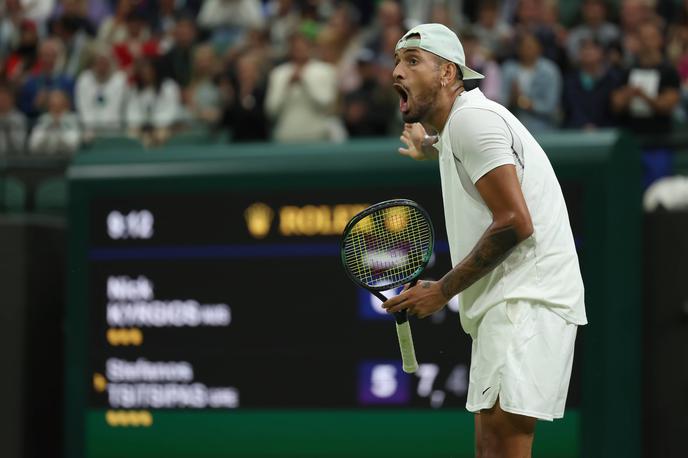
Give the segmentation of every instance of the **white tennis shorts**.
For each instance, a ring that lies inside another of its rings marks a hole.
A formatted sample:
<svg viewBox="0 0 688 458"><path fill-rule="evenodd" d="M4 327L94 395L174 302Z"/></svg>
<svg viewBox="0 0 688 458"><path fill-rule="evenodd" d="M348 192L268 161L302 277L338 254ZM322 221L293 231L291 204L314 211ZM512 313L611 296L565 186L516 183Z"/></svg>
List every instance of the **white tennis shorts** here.
<svg viewBox="0 0 688 458"><path fill-rule="evenodd" d="M563 416L571 373L577 325L571 324L542 304L521 300L502 302L488 310L482 318L472 344L472 353L467 401L467 410L474 412L493 407L498 397L502 409L508 412L550 421Z"/></svg>

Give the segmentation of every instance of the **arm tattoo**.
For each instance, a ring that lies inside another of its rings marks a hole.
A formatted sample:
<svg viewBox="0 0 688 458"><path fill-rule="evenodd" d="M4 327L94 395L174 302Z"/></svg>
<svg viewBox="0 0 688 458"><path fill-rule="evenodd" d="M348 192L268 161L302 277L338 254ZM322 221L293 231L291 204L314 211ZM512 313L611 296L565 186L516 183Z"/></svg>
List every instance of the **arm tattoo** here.
<svg viewBox="0 0 688 458"><path fill-rule="evenodd" d="M463 291L492 270L505 259L519 242L517 234L513 226L502 228L495 228L491 225L483 235L469 255L441 279L441 290L444 296L448 299Z"/></svg>

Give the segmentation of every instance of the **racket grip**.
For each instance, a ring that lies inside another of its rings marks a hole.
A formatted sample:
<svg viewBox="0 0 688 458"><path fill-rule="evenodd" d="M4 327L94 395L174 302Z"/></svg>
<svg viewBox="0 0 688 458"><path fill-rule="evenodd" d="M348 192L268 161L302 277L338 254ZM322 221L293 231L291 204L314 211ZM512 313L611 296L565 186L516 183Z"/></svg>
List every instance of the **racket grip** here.
<svg viewBox="0 0 688 458"><path fill-rule="evenodd" d="M397 323L396 327L402 359L403 371L407 373L414 373L418 368L410 326L409 321L405 321L401 324Z"/></svg>

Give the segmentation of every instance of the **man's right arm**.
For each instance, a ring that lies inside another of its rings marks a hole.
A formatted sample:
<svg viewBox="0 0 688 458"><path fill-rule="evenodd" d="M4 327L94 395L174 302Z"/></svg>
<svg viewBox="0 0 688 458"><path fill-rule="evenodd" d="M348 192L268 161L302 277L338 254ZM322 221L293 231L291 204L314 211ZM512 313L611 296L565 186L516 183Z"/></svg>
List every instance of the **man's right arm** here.
<svg viewBox="0 0 688 458"><path fill-rule="evenodd" d="M416 160L438 159L439 154L438 150L433 145L439 140L436 135L428 135L424 127L419 123L410 124L406 123L400 139L406 146L406 148L400 147L398 150L400 154L408 156Z"/></svg>

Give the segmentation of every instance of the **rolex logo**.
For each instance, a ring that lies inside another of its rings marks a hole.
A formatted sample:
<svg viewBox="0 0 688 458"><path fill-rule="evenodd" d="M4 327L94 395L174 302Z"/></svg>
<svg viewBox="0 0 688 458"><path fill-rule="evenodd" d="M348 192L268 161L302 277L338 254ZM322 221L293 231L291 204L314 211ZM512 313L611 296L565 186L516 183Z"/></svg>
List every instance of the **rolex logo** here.
<svg viewBox="0 0 688 458"><path fill-rule="evenodd" d="M253 204L247 208L244 214L249 233L255 238L261 239L267 236L270 230L273 218L274 218L274 211L266 204L258 202Z"/></svg>

